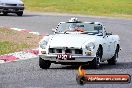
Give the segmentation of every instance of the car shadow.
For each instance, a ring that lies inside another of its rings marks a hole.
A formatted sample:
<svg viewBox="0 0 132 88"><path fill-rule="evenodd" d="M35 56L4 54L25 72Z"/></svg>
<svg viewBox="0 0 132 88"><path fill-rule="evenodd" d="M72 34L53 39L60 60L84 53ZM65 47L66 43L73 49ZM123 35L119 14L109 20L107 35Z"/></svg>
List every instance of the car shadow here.
<svg viewBox="0 0 132 88"><path fill-rule="evenodd" d="M110 65L106 64L106 63L101 65L101 69L132 69L132 62L119 62L115 65Z"/></svg>
<svg viewBox="0 0 132 88"><path fill-rule="evenodd" d="M35 15L29 14L25 14L22 16L18 16L15 14L8 14L6 15L0 14L0 16L7 17L7 16L10 17L31 17L40 16L42 15Z"/></svg>
<svg viewBox="0 0 132 88"><path fill-rule="evenodd" d="M105 70L110 69L108 70L112 69L110 70L115 69L132 69L132 62L119 62L115 65L108 65L107 63L103 63L101 64L99 69L97 70L103 70L101 69ZM49 69L68 69L73 70L71 69L75 70L78 69L80 65L64 65L57 67L53 67ZM81 67L84 69L94 69L89 66L89 65L85 65Z"/></svg>
<svg viewBox="0 0 132 88"><path fill-rule="evenodd" d="M29 15L25 14L21 17L31 17L42 16L40 15L33 15L29 14L31 15L27 14ZM18 15L17 17L19 17Z"/></svg>

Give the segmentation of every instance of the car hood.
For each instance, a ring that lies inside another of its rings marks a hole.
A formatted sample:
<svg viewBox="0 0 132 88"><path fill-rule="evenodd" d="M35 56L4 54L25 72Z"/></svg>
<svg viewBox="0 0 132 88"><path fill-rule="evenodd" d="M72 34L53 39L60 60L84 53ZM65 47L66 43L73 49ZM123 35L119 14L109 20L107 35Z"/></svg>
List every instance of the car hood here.
<svg viewBox="0 0 132 88"><path fill-rule="evenodd" d="M22 4L24 3L20 0L0 0L0 3L4 3L15 4Z"/></svg>
<svg viewBox="0 0 132 88"><path fill-rule="evenodd" d="M91 42L96 41L94 40L98 37L96 36L84 34L57 34L53 36L49 42L49 46L52 47L74 47L81 48L84 43L86 42L89 43L87 42Z"/></svg>

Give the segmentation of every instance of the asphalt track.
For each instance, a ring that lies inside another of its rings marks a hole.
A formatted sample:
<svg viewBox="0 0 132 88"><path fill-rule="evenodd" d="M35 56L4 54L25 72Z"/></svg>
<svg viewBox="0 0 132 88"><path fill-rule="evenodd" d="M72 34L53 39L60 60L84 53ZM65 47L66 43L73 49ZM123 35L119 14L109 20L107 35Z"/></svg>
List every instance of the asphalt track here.
<svg viewBox="0 0 132 88"><path fill-rule="evenodd" d="M43 70L39 68L38 63L38 58L34 58L36 59L31 59L24 61L7 63L3 64L0 64L0 88L97 88L132 88L132 83L128 84L87 84L83 86L77 85L76 80L75 81L77 71L77 67L69 66L64 66L52 64L51 68L47 70ZM132 76L132 26L132 19L122 19L116 18L98 17L76 16L80 19L84 21L98 21L104 23L106 26L106 30L107 30L114 33L112 34L117 34L120 36L121 40L121 45L122 51L120 51L120 52L117 65L111 66L106 63L103 63L100 68L100 69L97 70L88 68L86 69L87 73L92 74L94 73L99 74L129 74ZM61 21L66 21L70 18L75 16L66 15L59 15L53 14L55 15L50 15L42 13L33 13L27 12L29 13L25 13L23 17L18 17L14 15L4 16L0 15L0 26L13 27L29 29L35 31L37 31L41 33L51 33L51 29L56 27L55 26Z"/></svg>

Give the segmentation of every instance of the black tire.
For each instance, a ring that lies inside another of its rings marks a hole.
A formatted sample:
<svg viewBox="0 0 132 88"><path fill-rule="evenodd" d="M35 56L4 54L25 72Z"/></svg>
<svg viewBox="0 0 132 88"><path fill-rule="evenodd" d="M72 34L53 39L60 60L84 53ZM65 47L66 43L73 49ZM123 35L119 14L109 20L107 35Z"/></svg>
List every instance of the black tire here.
<svg viewBox="0 0 132 88"><path fill-rule="evenodd" d="M39 64L40 68L44 69L48 69L50 67L51 63L51 62L43 59L39 57Z"/></svg>
<svg viewBox="0 0 132 88"><path fill-rule="evenodd" d="M90 64L91 67L95 69L98 69L100 67L100 63L102 56L102 51L101 47L99 47L96 54L96 58L94 58L92 62Z"/></svg>
<svg viewBox="0 0 132 88"><path fill-rule="evenodd" d="M114 56L110 59L108 60L107 61L109 65L116 65L117 61L118 54L119 50L117 45Z"/></svg>
<svg viewBox="0 0 132 88"><path fill-rule="evenodd" d="M3 12L3 15L6 16L7 16L8 13L7 12Z"/></svg>
<svg viewBox="0 0 132 88"><path fill-rule="evenodd" d="M100 58L94 58L94 60L92 61L90 66L94 69L98 69L100 66Z"/></svg>
<svg viewBox="0 0 132 88"><path fill-rule="evenodd" d="M18 16L22 16L23 14L23 12L18 12L16 13Z"/></svg>

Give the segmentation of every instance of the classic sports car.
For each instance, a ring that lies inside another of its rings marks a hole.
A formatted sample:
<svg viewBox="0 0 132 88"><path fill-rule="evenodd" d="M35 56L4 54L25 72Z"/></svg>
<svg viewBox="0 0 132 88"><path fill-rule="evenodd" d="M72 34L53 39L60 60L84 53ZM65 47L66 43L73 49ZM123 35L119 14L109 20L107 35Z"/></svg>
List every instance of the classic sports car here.
<svg viewBox="0 0 132 88"><path fill-rule="evenodd" d="M109 65L115 65L117 61L118 53L120 49L120 40L118 35L112 35L112 33L107 33L103 24L99 22L82 22L80 21L76 18L72 18L67 22L60 22L57 27L56 29L53 29L54 33L55 34L43 36L45 37L40 41L39 46L39 64L40 68L44 69L48 69L52 63L67 65L80 65L88 64L92 67L95 68L99 68L101 62L107 61Z"/></svg>

